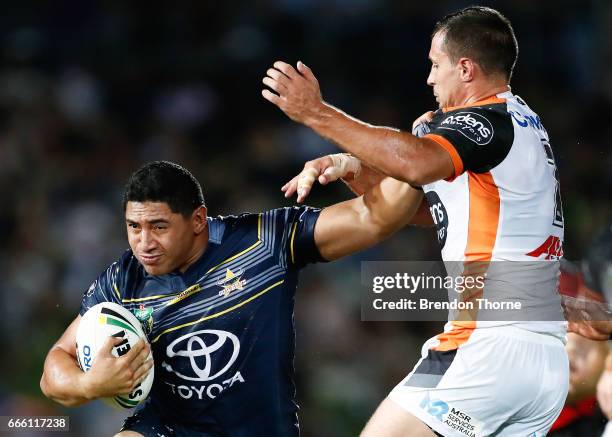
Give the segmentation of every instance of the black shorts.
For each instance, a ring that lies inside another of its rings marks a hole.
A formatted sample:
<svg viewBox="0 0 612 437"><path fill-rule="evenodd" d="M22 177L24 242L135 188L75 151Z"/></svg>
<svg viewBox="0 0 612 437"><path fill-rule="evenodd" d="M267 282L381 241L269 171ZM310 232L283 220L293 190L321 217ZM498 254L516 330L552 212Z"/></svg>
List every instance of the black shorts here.
<svg viewBox="0 0 612 437"><path fill-rule="evenodd" d="M145 437L218 437L224 435L218 431L212 433L199 430L195 430L186 426L166 421L158 410L149 399L144 403L139 406L133 415L126 418L120 431L132 431L140 433Z"/></svg>

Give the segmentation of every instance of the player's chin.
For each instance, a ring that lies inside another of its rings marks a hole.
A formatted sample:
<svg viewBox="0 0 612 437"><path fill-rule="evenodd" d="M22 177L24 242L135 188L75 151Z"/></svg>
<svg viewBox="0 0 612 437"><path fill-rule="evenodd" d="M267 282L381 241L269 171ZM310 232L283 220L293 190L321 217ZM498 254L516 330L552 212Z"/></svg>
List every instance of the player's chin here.
<svg viewBox="0 0 612 437"><path fill-rule="evenodd" d="M139 257L139 260L142 265L147 273L153 275L161 275L169 272L165 262L163 262L161 255L153 257L149 257L143 256Z"/></svg>
<svg viewBox="0 0 612 437"><path fill-rule="evenodd" d="M147 273L148 274L154 276L159 276L167 274L172 272L172 269L170 269L164 266L165 267L159 266L149 266L143 265L144 268Z"/></svg>

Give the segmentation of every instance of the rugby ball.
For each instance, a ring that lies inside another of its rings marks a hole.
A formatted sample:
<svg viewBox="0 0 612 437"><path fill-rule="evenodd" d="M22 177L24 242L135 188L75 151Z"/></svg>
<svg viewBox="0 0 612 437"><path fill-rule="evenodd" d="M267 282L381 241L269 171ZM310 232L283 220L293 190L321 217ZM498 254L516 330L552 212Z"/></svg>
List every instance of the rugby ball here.
<svg viewBox="0 0 612 437"><path fill-rule="evenodd" d="M124 307L118 304L110 302L103 302L91 307L81 318L76 337L77 360L80 367L85 372L89 371L100 348L109 336L121 337L124 341L112 349L112 354L117 357L122 356L130 350L141 338L147 341L146 336L138 319ZM105 399L115 406L123 408L133 408L148 397L154 378L154 367L152 367L147 376L132 392L126 395L118 395L112 398ZM148 358L152 358L151 352Z"/></svg>

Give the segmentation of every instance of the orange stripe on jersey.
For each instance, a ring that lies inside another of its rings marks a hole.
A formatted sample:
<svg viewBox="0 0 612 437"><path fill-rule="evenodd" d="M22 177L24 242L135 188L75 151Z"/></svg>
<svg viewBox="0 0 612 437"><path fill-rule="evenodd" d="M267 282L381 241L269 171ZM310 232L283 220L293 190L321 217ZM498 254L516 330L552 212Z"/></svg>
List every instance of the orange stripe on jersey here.
<svg viewBox="0 0 612 437"><path fill-rule="evenodd" d="M447 181L451 181L462 173L464 168L462 160L455 147L445 138L439 135L435 134L427 134L422 138L429 138L434 141L445 149L449 154L451 158L454 168L455 174L451 177L446 179Z"/></svg>
<svg viewBox="0 0 612 437"><path fill-rule="evenodd" d="M500 205L499 191L490 172L479 174L468 171L469 203L468 237L465 252L465 269L464 274L469 275L483 274L492 258L492 253L496 240L499 221ZM463 321L451 321L452 329L437 336L440 344L433 349L440 351L452 350L467 342L476 327L476 311L462 311L459 318ZM482 290L474 290L473 292L462 296L464 301L482 297Z"/></svg>
<svg viewBox="0 0 612 437"><path fill-rule="evenodd" d="M465 257L466 261L490 261L497 236L497 231L499 223L500 205L499 189L495 183L490 172L479 174L468 172L469 200L469 212L467 242L465 252Z"/></svg>
<svg viewBox="0 0 612 437"><path fill-rule="evenodd" d="M440 344L432 349L438 351L447 351L456 349L463 344L467 342L476 327L476 322L472 321L466 321L462 322L456 321L451 322L452 328L450 331L437 335L437 338L440 342Z"/></svg>
<svg viewBox="0 0 612 437"><path fill-rule="evenodd" d="M442 108L443 113L459 109L471 107L487 105L492 104L503 103L507 100L504 98L500 98L494 95L487 98L471 103L464 105Z"/></svg>

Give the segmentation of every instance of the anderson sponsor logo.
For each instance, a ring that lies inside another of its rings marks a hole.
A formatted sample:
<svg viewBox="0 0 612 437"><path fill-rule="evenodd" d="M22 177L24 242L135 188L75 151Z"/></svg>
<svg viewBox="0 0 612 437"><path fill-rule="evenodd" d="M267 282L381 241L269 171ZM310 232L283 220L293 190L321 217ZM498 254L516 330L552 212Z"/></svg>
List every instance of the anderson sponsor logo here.
<svg viewBox="0 0 612 437"><path fill-rule="evenodd" d="M479 114L472 112L459 112L445 118L440 124L440 128L457 131L470 140L479 145L487 145L492 139L494 131L493 126L487 118Z"/></svg>
<svg viewBox="0 0 612 437"><path fill-rule="evenodd" d="M470 437L477 437L481 435L482 423L473 417L441 400L437 399L433 399L427 394L423 399L419 406L426 412L447 426L464 435Z"/></svg>

